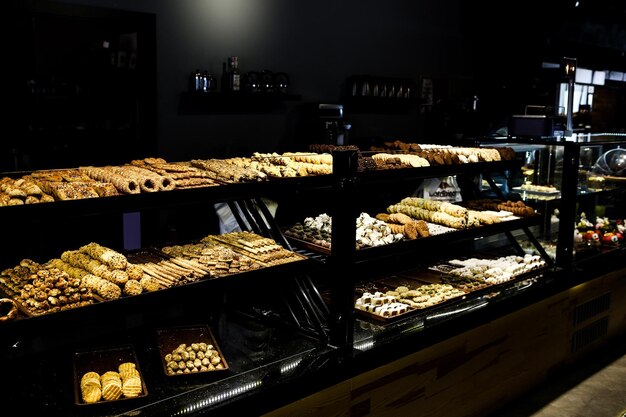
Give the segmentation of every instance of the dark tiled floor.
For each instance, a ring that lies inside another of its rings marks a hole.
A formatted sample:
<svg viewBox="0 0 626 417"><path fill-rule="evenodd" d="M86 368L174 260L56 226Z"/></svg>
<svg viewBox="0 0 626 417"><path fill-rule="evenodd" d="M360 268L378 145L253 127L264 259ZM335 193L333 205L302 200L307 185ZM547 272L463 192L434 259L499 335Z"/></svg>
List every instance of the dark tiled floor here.
<svg viewBox="0 0 626 417"><path fill-rule="evenodd" d="M488 417L626 417L626 337L612 342L608 346L595 350L589 354L577 364L566 367L553 375L526 395Z"/></svg>

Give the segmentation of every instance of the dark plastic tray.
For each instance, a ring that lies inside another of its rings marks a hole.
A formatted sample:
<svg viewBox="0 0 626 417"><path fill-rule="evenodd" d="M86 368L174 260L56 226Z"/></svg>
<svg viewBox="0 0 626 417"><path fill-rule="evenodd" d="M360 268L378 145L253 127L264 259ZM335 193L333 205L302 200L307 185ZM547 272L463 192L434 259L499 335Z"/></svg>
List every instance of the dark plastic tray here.
<svg viewBox="0 0 626 417"><path fill-rule="evenodd" d="M141 370L134 349L128 344L123 346L113 347L90 351L84 351L75 353L74 358L74 379L75 403L82 406L87 405L109 404L121 401L126 401L144 397L148 395L148 391L145 382L144 375ZM137 397L128 398L123 396L117 400L106 400L102 399L95 403L85 403L82 399L80 384L82 376L86 373L91 371L96 372L101 375L108 371L113 371L118 372L119 365L125 362L130 362L134 363L141 377L142 387L142 393Z"/></svg>

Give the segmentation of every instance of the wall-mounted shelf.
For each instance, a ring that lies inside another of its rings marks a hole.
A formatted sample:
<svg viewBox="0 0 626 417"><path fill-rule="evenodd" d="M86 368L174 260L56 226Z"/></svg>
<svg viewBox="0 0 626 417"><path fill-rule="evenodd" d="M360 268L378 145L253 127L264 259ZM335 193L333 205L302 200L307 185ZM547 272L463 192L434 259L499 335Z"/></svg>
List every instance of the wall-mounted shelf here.
<svg viewBox="0 0 626 417"><path fill-rule="evenodd" d="M240 92L217 92L205 93L185 92L181 93L179 108L179 114L205 114L268 113L283 112L287 101L301 101L301 95L272 92L268 93L255 93L242 91Z"/></svg>
<svg viewBox="0 0 626 417"><path fill-rule="evenodd" d="M384 97L362 96L351 96L344 99L345 107L347 113L367 113L390 114L407 114L413 109L417 109L418 100L414 98L396 98Z"/></svg>

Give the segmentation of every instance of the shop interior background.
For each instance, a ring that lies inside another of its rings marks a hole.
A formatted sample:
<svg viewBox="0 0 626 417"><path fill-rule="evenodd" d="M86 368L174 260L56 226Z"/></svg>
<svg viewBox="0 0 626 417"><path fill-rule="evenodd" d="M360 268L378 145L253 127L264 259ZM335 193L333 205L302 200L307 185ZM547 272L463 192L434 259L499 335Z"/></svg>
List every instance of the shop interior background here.
<svg viewBox="0 0 626 417"><path fill-rule="evenodd" d="M559 70L551 66L567 56L577 58L579 67L605 73L604 85L586 85L585 99L592 88L593 106L586 130L619 132L626 130L626 57L626 6L620 1L530 1L494 8L493 3L453 1L436 2L401 0L386 3L370 0L295 2L284 0L191 0L180 2L149 0L128 2L112 0L77 0L65 2L42 1L16 2L21 18L11 19L9 28L15 33L9 51L14 60L7 83L11 106L7 114L9 133L3 143L3 171L124 162L135 157L159 155L169 160L231 156L293 148L317 138L306 137L317 118L310 109L318 103L343 103L349 77L356 74L407 78L415 81L414 101L397 111L362 110L344 114L351 125L351 140L391 138L424 143L443 142L493 133L513 114L523 114L528 105L555 106L560 89ZM231 55L239 56L241 72L265 70L286 72L290 78L289 92L301 96L301 100L285 102L277 109L269 108L256 112L214 112L190 111L183 103L191 72L201 68L221 77L223 62ZM136 83L126 80L113 87L120 91L93 98L98 104L77 102L65 108L68 97L58 93L62 86L71 91L69 100L111 80L81 64L81 57L104 45L126 48L125 68L134 65L143 72ZM134 12L151 14L154 25L129 25L127 34L119 23L110 23L113 39L97 38L97 26L106 32L110 10L129 14L128 20L135 20ZM73 115L81 111L97 118L96 127ZM424 80L432 83L432 97L422 96ZM27 10L47 10L35 18L23 12ZM85 150L94 142L98 147L97 156ZM121 114L130 114L128 121L115 119Z"/></svg>

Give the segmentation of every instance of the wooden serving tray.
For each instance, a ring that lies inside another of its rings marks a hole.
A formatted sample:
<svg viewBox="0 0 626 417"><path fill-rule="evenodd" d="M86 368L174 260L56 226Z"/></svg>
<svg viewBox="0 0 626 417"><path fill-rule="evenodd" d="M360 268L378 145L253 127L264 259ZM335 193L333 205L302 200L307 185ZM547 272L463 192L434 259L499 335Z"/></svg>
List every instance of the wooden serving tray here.
<svg viewBox="0 0 626 417"><path fill-rule="evenodd" d="M102 404L109 404L121 401L126 401L144 397L148 395L148 391L145 382L145 377L140 368L134 349L128 344L123 346L113 347L90 351L84 351L75 353L74 358L74 380L75 404L81 406L90 406ZM125 362L130 362L134 363L141 376L142 388L142 393L137 397L130 398L122 396L120 399L108 401L103 399L95 403L87 403L83 402L81 393L80 384L82 376L86 373L91 371L96 372L101 375L108 371L113 371L118 372L119 365Z"/></svg>
<svg viewBox="0 0 626 417"><path fill-rule="evenodd" d="M217 372L229 370L228 364L211 331L209 327L205 325L193 325L189 326L185 326L157 329L157 342L163 370L164 374L170 377L182 377L201 374L211 374ZM166 354L170 354L181 344L190 345L193 343L204 343L212 345L219 354L223 368L219 369L178 374L169 374L167 371L167 363L165 359Z"/></svg>

